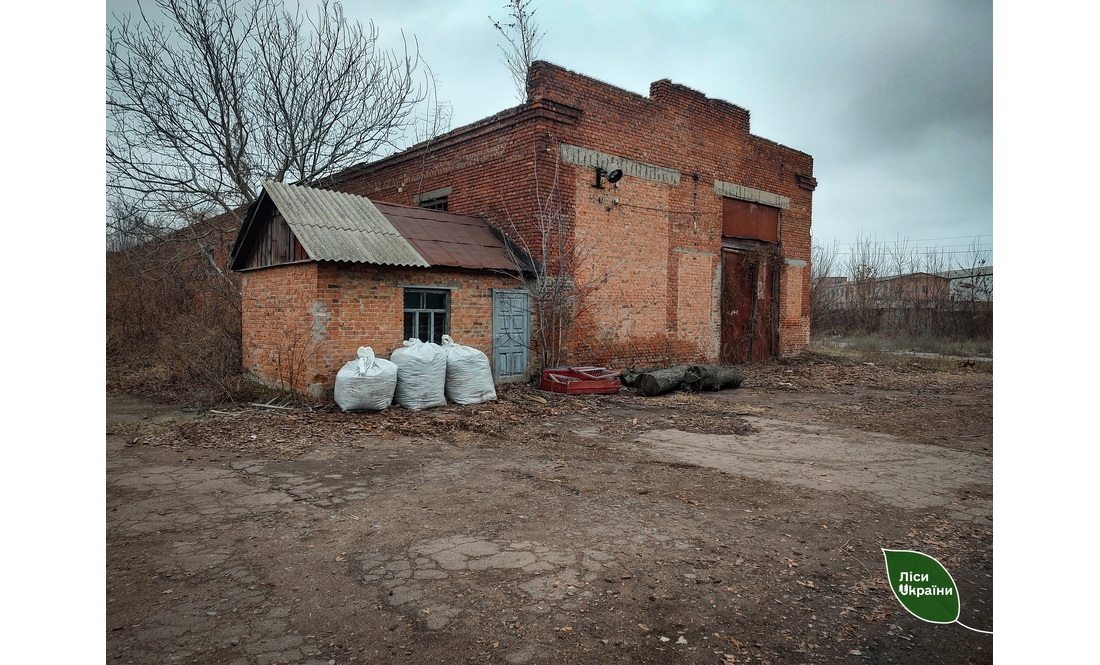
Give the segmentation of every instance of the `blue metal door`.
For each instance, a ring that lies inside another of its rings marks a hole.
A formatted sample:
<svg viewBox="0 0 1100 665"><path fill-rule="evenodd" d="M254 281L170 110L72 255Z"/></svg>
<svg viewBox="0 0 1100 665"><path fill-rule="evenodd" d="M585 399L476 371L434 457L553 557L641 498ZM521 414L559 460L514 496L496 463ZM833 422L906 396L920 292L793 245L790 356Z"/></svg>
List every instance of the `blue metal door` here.
<svg viewBox="0 0 1100 665"><path fill-rule="evenodd" d="M530 359L530 324L529 293L524 290L515 290L493 289L493 347L492 354L494 378L497 383L517 382L525 379Z"/></svg>

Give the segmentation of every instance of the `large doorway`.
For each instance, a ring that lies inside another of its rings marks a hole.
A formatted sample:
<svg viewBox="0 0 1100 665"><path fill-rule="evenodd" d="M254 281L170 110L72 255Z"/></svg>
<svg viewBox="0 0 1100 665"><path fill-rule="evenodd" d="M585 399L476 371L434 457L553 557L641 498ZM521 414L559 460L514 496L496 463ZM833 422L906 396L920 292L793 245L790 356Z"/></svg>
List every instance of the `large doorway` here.
<svg viewBox="0 0 1100 665"><path fill-rule="evenodd" d="M726 364L736 364L751 361L758 361L772 356L777 345L778 320L776 266L775 253L770 251L766 244L737 243L734 247L723 246L721 313L721 361Z"/></svg>

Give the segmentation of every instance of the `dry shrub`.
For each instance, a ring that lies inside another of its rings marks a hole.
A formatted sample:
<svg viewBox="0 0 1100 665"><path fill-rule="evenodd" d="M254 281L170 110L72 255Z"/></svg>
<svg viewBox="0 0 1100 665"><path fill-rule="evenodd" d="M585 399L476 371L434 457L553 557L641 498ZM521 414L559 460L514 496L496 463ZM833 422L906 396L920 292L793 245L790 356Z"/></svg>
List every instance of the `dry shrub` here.
<svg viewBox="0 0 1100 665"><path fill-rule="evenodd" d="M107 388L109 392L130 392L191 401L214 402L246 397L251 388L242 378L240 297L236 276L225 269L225 258L230 230L197 227L164 240L139 243L107 253L107 307L106 318Z"/></svg>

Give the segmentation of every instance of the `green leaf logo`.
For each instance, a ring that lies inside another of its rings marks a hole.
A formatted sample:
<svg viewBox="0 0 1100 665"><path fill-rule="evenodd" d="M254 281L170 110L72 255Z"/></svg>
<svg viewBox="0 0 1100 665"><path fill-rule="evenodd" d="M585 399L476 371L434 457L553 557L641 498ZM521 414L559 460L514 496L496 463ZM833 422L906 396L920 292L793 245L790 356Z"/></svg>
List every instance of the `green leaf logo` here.
<svg viewBox="0 0 1100 665"><path fill-rule="evenodd" d="M934 558L916 551L883 549L889 583L897 599L910 613L927 622L945 624L957 622L960 612L960 602L957 588L949 572Z"/></svg>

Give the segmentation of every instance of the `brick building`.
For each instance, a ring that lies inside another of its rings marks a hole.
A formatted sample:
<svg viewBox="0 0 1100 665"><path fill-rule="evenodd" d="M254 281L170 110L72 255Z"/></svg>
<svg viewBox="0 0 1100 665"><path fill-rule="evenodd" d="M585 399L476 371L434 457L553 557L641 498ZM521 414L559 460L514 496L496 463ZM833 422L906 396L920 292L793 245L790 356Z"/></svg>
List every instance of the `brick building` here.
<svg viewBox="0 0 1100 665"><path fill-rule="evenodd" d="M809 342L810 234L812 190L816 187L811 156L750 134L749 111L663 79L652 84L647 98L544 62L536 62L528 74L528 102L379 161L350 168L317 184L319 188L384 202L484 220L528 251L534 261L554 260L556 246L584 257L570 272L574 284L598 285L575 324L564 358L573 364L598 364L621 368L680 361L740 362L800 351ZM245 368L268 382L277 374L270 339L286 340L293 319L317 344L294 387L331 388L337 368L363 343L384 352L400 344L404 292L447 293L447 322L452 336L497 358L494 348L509 317L493 311L493 295L526 297L507 270L445 265L354 263L289 253L286 264L248 269L246 255L253 250L243 228L235 250L234 269L243 270Z"/></svg>

